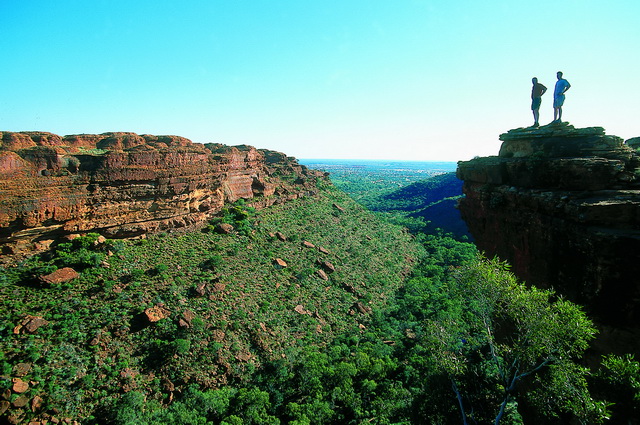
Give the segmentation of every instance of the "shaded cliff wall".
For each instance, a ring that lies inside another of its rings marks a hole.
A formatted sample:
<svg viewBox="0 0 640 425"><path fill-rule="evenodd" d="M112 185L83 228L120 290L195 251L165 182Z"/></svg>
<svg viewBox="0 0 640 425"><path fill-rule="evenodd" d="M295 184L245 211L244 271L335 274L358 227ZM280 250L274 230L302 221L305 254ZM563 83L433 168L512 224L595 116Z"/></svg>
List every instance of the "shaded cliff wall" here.
<svg viewBox="0 0 640 425"><path fill-rule="evenodd" d="M166 229L194 226L205 222L227 203L243 198L259 208L315 192L317 180L324 175L300 165L296 160L281 153L244 146L230 147L219 144L201 145L179 136L138 135L134 133L107 133L99 135L74 135L61 137L55 134L40 132L1 132L0 138L0 246L4 257L43 250L56 239L67 234L95 231L111 238L129 237Z"/></svg>
<svg viewBox="0 0 640 425"><path fill-rule="evenodd" d="M501 135L502 144L499 156L476 159L459 163L457 174L462 181L464 197L459 204L460 211L479 247L488 256L498 256L512 265L512 270L522 279L537 286L550 288L585 306L605 323L620 325L640 323L640 161L637 151L617 137L608 135L599 127L576 129L567 124L556 124L534 129L517 129Z"/></svg>

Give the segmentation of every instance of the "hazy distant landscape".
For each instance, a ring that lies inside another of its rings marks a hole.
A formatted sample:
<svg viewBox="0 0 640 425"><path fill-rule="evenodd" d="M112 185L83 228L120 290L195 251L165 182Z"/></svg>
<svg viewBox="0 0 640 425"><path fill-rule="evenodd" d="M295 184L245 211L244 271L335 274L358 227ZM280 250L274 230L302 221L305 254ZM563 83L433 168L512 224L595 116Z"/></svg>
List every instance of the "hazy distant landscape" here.
<svg viewBox="0 0 640 425"><path fill-rule="evenodd" d="M358 160L312 160L306 159L299 162L313 168L328 172L333 183L355 200L370 210L384 215L386 219L407 227L418 233L434 233L439 231L447 233L460 240L468 241L471 237L464 222L456 208L457 201L462 195L462 182L455 177L457 162Z"/></svg>
<svg viewBox="0 0 640 425"><path fill-rule="evenodd" d="M327 159L299 159L300 163L311 168L322 170L330 173L332 182L342 189L357 196L357 192L353 184L357 181L367 184L367 192L371 195L379 194L405 186L411 183L425 179L440 174L455 172L457 163L453 162L407 161L375 160Z"/></svg>

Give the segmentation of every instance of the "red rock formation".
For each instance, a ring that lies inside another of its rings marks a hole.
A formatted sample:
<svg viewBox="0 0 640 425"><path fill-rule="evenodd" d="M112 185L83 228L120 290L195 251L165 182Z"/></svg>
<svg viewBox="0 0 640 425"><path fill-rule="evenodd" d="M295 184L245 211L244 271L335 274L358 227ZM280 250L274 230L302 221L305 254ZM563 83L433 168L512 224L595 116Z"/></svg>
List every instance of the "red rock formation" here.
<svg viewBox="0 0 640 425"><path fill-rule="evenodd" d="M49 322L42 317L38 316L27 315L13 330L13 334L28 333L35 333L39 328L48 324Z"/></svg>
<svg viewBox="0 0 640 425"><path fill-rule="evenodd" d="M640 161L637 151L629 147L618 137L605 135L603 128L576 129L565 124L532 129L513 130L499 137L504 141L498 157L479 158L459 164L457 175L464 182L463 191L465 196L459 203L460 212L481 251L490 257L497 256L510 263L518 276L530 284L554 289L571 299L584 305L606 323L619 324L638 323L640 316Z"/></svg>
<svg viewBox="0 0 640 425"><path fill-rule="evenodd" d="M146 309L145 309L144 313L146 318L150 323L154 323L171 316L171 311L165 308L163 304L158 304L154 306Z"/></svg>
<svg viewBox="0 0 640 425"><path fill-rule="evenodd" d="M75 270L69 267L64 267L66 268L59 269L51 273L46 275L40 276L40 280L44 283L51 285L65 283L77 278L80 275Z"/></svg>
<svg viewBox="0 0 640 425"><path fill-rule="evenodd" d="M243 198L258 208L303 196L316 190L316 179L323 175L299 165L296 160L280 153L245 146L231 147L218 144L201 145L179 136L157 136L128 133L107 133L99 135L76 135L61 137L50 133L36 132L11 133L2 132L0 149L0 247L5 260L49 245L38 242L54 240L68 234L94 231L111 238L129 237L155 231L201 225L218 212L224 204Z"/></svg>
<svg viewBox="0 0 640 425"><path fill-rule="evenodd" d="M0 139L2 143L0 147L3 150L17 150L31 147L36 146L35 142L27 133L0 132Z"/></svg>

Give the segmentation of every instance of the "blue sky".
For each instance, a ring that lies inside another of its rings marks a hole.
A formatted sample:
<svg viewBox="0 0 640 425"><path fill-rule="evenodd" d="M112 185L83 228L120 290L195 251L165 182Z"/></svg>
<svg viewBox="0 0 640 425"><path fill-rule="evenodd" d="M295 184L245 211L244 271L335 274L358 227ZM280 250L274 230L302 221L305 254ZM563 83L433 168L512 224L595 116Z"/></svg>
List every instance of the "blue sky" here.
<svg viewBox="0 0 640 425"><path fill-rule="evenodd" d="M635 0L566 0L529 2L514 0L281 0L135 1L127 0L0 0L0 131L46 130L60 135L114 131L180 135L202 143L246 144L280 151L299 158L344 158L464 161L475 156L497 155L500 134L512 128L532 125L530 90L533 75L552 90L556 71L562 70L572 86L566 97L563 117L577 127L600 126L624 139L640 136L638 114L640 54L639 2ZM553 116L551 91L542 98L541 123L551 122Z"/></svg>

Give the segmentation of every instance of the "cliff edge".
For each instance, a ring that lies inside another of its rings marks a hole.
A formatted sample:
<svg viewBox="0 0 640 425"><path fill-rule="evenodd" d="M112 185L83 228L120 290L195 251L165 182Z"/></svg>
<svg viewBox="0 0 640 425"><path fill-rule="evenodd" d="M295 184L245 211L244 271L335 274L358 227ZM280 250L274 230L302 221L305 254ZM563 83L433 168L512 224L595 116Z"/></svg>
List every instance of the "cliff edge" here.
<svg viewBox="0 0 640 425"><path fill-rule="evenodd" d="M257 209L317 192L317 180L323 173L309 169L282 153L245 146L231 147L219 144L198 144L179 136L140 135L133 133L113 133L61 136L44 132L0 132L0 246L3 262L43 250L63 236L92 231L110 238L124 238L162 230L191 227L204 223L227 203L246 198Z"/></svg>
<svg viewBox="0 0 640 425"><path fill-rule="evenodd" d="M636 138L625 142L619 137L607 135L602 127L576 128L563 122L538 128L514 129L499 136L503 142L497 157L478 158L458 164L457 176L465 182L459 208L479 249L489 257L497 256L511 264L513 272L529 284L554 289L571 300L582 304L603 322L616 326L639 323L640 317L640 156L635 146Z"/></svg>

